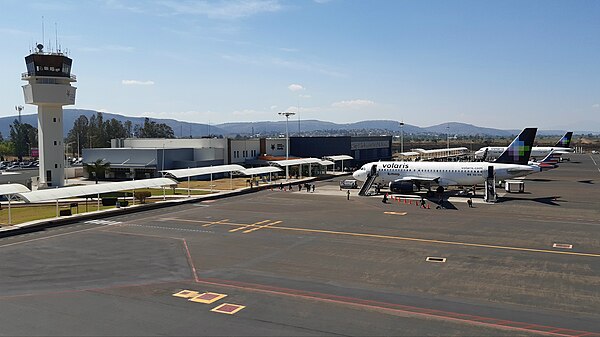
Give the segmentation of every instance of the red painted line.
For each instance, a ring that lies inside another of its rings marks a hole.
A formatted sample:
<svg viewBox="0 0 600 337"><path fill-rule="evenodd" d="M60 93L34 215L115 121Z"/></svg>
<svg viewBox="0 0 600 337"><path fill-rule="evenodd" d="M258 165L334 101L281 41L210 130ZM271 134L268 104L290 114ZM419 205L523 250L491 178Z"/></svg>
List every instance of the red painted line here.
<svg viewBox="0 0 600 337"><path fill-rule="evenodd" d="M195 266L191 257L191 256L187 243L185 239L181 239L183 240L183 244L186 252L188 262L190 266L191 267L195 282L199 282Z"/></svg>
<svg viewBox="0 0 600 337"><path fill-rule="evenodd" d="M571 336L595 334L591 332L572 330L526 323L509 321L467 314L463 314L433 309L427 309L398 304L327 294L308 291L299 290L226 280L206 278L199 278L198 283L202 283L217 286L229 287L252 291L256 291L280 295L289 296L326 302L372 308L382 310L401 312L408 314L419 315L438 319L455 321L491 327L501 329L506 329L538 333L557 336ZM550 332L555 330L558 331L565 331L565 333ZM517 326L526 324L524 328Z"/></svg>
<svg viewBox="0 0 600 337"><path fill-rule="evenodd" d="M183 238L165 236L161 236L148 234L135 233L123 232L115 230L104 231L108 233L113 233L125 235L139 236L152 237L164 239L170 239L182 241L186 254L187 261L191 269L195 282L198 282L198 278L195 266L192 259L187 243L187 241Z"/></svg>

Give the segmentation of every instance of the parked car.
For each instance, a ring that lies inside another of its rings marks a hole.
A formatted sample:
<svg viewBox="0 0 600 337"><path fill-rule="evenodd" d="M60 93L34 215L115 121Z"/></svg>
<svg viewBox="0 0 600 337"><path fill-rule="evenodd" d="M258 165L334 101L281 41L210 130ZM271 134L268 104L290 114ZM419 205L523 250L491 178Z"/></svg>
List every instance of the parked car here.
<svg viewBox="0 0 600 337"><path fill-rule="evenodd" d="M340 181L339 186L340 184L340 189L351 189L358 188L358 184L357 180L349 179L345 180Z"/></svg>

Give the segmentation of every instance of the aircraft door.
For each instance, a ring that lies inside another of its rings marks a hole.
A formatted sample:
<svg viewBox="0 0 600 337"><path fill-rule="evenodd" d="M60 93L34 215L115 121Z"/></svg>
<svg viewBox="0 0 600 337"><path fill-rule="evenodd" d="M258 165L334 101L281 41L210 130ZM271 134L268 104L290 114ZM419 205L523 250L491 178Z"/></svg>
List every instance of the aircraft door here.
<svg viewBox="0 0 600 337"><path fill-rule="evenodd" d="M371 167L371 168L369 176L372 176L377 174L377 165L375 164L374 163Z"/></svg>

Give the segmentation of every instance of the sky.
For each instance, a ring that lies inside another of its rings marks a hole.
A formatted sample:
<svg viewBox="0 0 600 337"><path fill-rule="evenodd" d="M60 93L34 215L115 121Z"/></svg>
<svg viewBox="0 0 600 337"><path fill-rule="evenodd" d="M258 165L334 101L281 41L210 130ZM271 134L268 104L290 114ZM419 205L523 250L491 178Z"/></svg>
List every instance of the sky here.
<svg viewBox="0 0 600 337"><path fill-rule="evenodd" d="M3 49L0 58L0 116L15 115L15 105L24 105L20 74L26 70L24 60L35 44L42 42L42 21L46 48L56 49L56 39L73 60L72 72L78 77L76 105L65 108L91 109L133 116L144 116L214 124L241 121L273 121L285 119L277 113L286 111L299 112L293 119L316 119L341 123L380 119L396 120L423 127L448 122L459 122L504 129L530 127L600 131L600 1L506 0L502 1L302 0L238 0L216 1L135 0L43 1L2 0L0 35ZM24 113L36 113L36 106L26 105Z"/></svg>

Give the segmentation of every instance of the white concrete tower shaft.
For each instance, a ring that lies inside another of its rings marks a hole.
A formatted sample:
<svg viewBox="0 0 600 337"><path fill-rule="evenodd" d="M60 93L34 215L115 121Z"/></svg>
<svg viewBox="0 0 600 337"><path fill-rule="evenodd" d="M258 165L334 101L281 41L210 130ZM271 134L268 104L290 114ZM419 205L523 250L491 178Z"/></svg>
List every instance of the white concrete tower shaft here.
<svg viewBox="0 0 600 337"><path fill-rule="evenodd" d="M38 106L38 133L39 155L39 188L64 186L64 160L63 105L73 105L75 101L76 87L71 86L71 82L76 82L75 76L70 73L72 60L61 53L43 53L43 46L38 45L36 52L26 57L27 72L22 74L22 79L29 82L23 86L25 103Z"/></svg>

